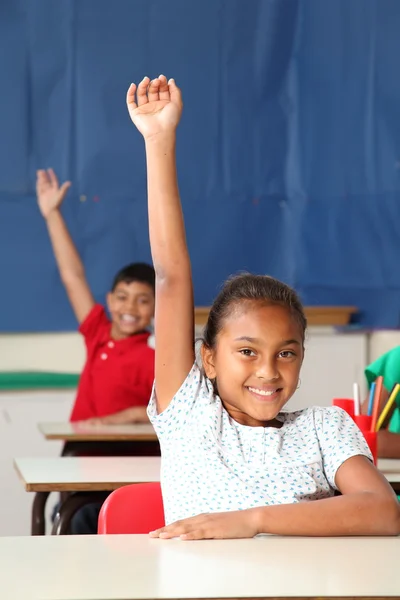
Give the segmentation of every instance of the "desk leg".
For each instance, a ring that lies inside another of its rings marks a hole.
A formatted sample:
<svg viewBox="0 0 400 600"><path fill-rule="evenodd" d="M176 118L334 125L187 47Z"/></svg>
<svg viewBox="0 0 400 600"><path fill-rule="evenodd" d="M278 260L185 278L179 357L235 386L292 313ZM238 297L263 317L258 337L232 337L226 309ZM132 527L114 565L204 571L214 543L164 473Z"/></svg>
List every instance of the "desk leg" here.
<svg viewBox="0 0 400 600"><path fill-rule="evenodd" d="M69 495L61 504L54 521L51 534L54 535L65 535L69 533L71 520L77 511L84 506L91 503L103 502L110 492L86 492L88 493L77 492Z"/></svg>
<svg viewBox="0 0 400 600"><path fill-rule="evenodd" d="M400 483L398 482L394 483L392 483L390 484L394 492L398 495L400 495Z"/></svg>
<svg viewBox="0 0 400 600"><path fill-rule="evenodd" d="M36 492L33 502L32 509L31 535L45 535L45 508L48 496L49 496L50 492Z"/></svg>

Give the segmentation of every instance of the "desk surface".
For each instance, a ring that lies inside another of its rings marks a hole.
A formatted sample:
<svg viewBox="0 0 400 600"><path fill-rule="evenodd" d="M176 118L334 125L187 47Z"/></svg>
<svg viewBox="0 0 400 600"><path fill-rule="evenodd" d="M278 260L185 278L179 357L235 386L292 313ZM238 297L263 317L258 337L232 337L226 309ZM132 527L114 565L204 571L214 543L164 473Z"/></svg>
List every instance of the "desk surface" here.
<svg viewBox="0 0 400 600"><path fill-rule="evenodd" d="M160 481L160 457L55 457L53 458L16 458L13 464L27 492L44 491L110 491L125 485L135 483Z"/></svg>
<svg viewBox="0 0 400 600"><path fill-rule="evenodd" d="M159 481L160 475L160 457L56 457L52 458L16 458L13 464L27 492L44 491L110 491L122 486L133 483ZM400 460L390 460L378 460L378 466L384 475L390 483L400 483Z"/></svg>
<svg viewBox="0 0 400 600"><path fill-rule="evenodd" d="M379 470L386 474L400 474L400 459L378 459L378 465Z"/></svg>
<svg viewBox="0 0 400 600"><path fill-rule="evenodd" d="M156 441L157 437L153 427L149 424L109 425L102 425L90 426L78 423L64 422L45 422L38 425L39 430L47 440L57 440L82 442L91 441Z"/></svg>
<svg viewBox="0 0 400 600"><path fill-rule="evenodd" d="M2 597L9 599L74 600L98 600L216 598L354 598L387 598L400 596L400 580L396 575L400 550L400 538L297 538L265 536L247 540L226 540L191 542L176 540L154 540L146 536L105 536L49 536L0 538L0 552ZM366 557L373 557L373 570L370 562Z"/></svg>

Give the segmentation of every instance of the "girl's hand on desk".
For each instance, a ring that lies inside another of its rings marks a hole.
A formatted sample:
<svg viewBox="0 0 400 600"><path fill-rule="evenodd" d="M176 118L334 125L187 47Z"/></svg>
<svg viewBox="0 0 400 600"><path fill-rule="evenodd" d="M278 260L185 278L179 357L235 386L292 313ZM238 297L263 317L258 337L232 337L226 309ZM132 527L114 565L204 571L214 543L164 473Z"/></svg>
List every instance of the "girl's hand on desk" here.
<svg viewBox="0 0 400 600"><path fill-rule="evenodd" d="M259 533L257 526L258 526L256 509L248 509L248 510L217 513L208 513L181 520L149 533L152 538L169 539L179 537L183 540L218 539L237 538L251 538Z"/></svg>
<svg viewBox="0 0 400 600"><path fill-rule="evenodd" d="M174 132L179 122L183 106L180 90L173 79L168 80L164 75L160 75L159 77L151 81L147 76L140 82L138 86L132 83L128 90L126 100L130 117L133 122L145 139L149 139L157 135Z"/></svg>

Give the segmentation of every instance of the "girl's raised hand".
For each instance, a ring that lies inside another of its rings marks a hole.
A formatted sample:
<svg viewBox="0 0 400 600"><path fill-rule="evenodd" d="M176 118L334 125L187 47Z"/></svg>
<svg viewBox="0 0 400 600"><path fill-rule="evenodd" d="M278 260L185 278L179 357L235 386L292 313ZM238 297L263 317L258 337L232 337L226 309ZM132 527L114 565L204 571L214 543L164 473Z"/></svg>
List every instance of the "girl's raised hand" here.
<svg viewBox="0 0 400 600"><path fill-rule="evenodd" d="M131 119L144 138L148 139L159 134L173 132L176 128L179 122L183 106L182 101L181 92L173 79L168 80L164 75L160 75L159 77L151 81L146 77L136 86L133 82L127 91L127 106Z"/></svg>

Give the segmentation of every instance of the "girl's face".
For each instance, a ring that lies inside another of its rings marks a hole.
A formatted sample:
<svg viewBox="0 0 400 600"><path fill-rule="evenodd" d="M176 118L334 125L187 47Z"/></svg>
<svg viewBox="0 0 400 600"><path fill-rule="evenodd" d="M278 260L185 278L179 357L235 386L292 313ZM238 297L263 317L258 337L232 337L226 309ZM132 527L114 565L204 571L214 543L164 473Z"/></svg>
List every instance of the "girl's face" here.
<svg viewBox="0 0 400 600"><path fill-rule="evenodd" d="M280 426L279 422L274 419L296 390L304 354L303 343L303 334L300 326L286 307L278 305L264 305L257 303L249 303L238 307L226 320L217 338L216 347L212 350L202 347L202 358L206 375L211 379L216 378L219 395L227 411L233 419L242 424L252 426Z"/></svg>

